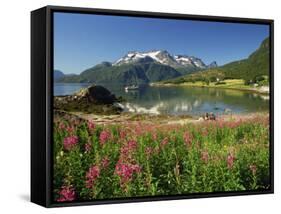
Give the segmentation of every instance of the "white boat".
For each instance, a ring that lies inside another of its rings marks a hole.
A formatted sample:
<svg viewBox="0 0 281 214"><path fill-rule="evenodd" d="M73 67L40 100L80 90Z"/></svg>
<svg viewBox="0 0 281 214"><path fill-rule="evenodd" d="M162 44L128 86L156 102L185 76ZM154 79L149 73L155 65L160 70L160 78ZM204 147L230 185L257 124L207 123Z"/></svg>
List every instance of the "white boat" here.
<svg viewBox="0 0 281 214"><path fill-rule="evenodd" d="M133 90L137 90L140 88L136 85L131 85L133 86L125 86L124 90L125 88L125 91Z"/></svg>

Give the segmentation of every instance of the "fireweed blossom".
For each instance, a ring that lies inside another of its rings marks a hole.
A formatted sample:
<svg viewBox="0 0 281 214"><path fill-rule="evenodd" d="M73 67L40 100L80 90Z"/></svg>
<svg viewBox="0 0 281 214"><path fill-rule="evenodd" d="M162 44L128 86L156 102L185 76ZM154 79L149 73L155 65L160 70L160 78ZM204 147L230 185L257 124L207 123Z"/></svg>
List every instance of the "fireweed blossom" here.
<svg viewBox="0 0 281 214"><path fill-rule="evenodd" d="M64 149L69 151L70 150L78 143L78 137L76 136L69 136L71 137L66 137L63 142Z"/></svg>
<svg viewBox="0 0 281 214"><path fill-rule="evenodd" d="M66 128L67 132L72 133L74 132L74 127L72 126L70 126Z"/></svg>
<svg viewBox="0 0 281 214"><path fill-rule="evenodd" d="M107 156L105 157L101 160L101 164L102 168L107 168L109 165L109 161L110 161L108 157Z"/></svg>
<svg viewBox="0 0 281 214"><path fill-rule="evenodd" d="M95 129L95 125L92 121L88 121L87 125L89 130Z"/></svg>
<svg viewBox="0 0 281 214"><path fill-rule="evenodd" d="M120 149L120 157L123 161L124 160L130 161L132 158L133 153L136 151L137 147L137 142L133 140L128 141L125 145L123 145Z"/></svg>
<svg viewBox="0 0 281 214"><path fill-rule="evenodd" d="M59 125L59 129L62 130L64 130L66 127L64 123L62 121Z"/></svg>
<svg viewBox="0 0 281 214"><path fill-rule="evenodd" d="M208 151L202 151L201 154L201 159L204 163L208 163L209 157Z"/></svg>
<svg viewBox="0 0 281 214"><path fill-rule="evenodd" d="M127 135L126 131L124 130L120 130L119 135L121 139L125 139Z"/></svg>
<svg viewBox="0 0 281 214"><path fill-rule="evenodd" d="M254 176L256 175L257 167L255 164L252 164L249 166L250 170Z"/></svg>
<svg viewBox="0 0 281 214"><path fill-rule="evenodd" d="M121 184L124 184L132 180L134 172L136 174L137 174L141 172L141 167L137 164L131 164L123 163L120 159L116 165L115 170L115 174L119 176L121 180Z"/></svg>
<svg viewBox="0 0 281 214"><path fill-rule="evenodd" d="M143 133L143 127L141 125L137 125L134 130L136 136L141 136Z"/></svg>
<svg viewBox="0 0 281 214"><path fill-rule="evenodd" d="M148 158L153 154L153 148L151 147L146 147L145 149L145 153Z"/></svg>
<svg viewBox="0 0 281 214"><path fill-rule="evenodd" d="M156 132L153 132L152 134L152 138L155 142L157 140L157 136L158 137Z"/></svg>
<svg viewBox="0 0 281 214"><path fill-rule="evenodd" d="M227 157L227 167L230 169L234 168L233 167L235 158L233 154L229 153Z"/></svg>
<svg viewBox="0 0 281 214"><path fill-rule="evenodd" d="M94 166L91 166L86 174L86 187L90 189L91 188L94 186L96 180L100 175L100 168L96 165L92 165Z"/></svg>
<svg viewBox="0 0 281 214"><path fill-rule="evenodd" d="M90 152L92 148L91 142L89 142L85 144L85 152Z"/></svg>
<svg viewBox="0 0 281 214"><path fill-rule="evenodd" d="M193 137L192 136L189 132L185 132L183 135L183 138L186 145L190 146L192 142Z"/></svg>
<svg viewBox="0 0 281 214"><path fill-rule="evenodd" d="M165 137L161 142L160 144L162 148L163 147L169 143L169 141L167 137Z"/></svg>
<svg viewBox="0 0 281 214"><path fill-rule="evenodd" d="M70 185L71 186L62 186L62 187L59 193L59 199L58 197L57 202L61 202L72 201L76 199L76 196L74 188Z"/></svg>
<svg viewBox="0 0 281 214"><path fill-rule="evenodd" d="M129 140L131 141L128 141L127 146L130 152L131 151L132 151L136 150L137 146L137 142L133 140Z"/></svg>
<svg viewBox="0 0 281 214"><path fill-rule="evenodd" d="M128 158L128 157L130 153L130 151L128 147L126 146L122 146L120 149L120 156L125 159Z"/></svg>
<svg viewBox="0 0 281 214"><path fill-rule="evenodd" d="M100 133L99 140L101 145L104 145L110 138L110 132L109 132L105 130L104 130Z"/></svg>

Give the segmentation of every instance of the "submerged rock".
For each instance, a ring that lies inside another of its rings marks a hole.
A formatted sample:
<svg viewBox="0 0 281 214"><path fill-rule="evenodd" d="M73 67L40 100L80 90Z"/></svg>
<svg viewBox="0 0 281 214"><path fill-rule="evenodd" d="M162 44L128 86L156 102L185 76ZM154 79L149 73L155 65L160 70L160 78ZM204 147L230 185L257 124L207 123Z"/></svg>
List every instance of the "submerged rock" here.
<svg viewBox="0 0 281 214"><path fill-rule="evenodd" d="M113 104L115 104L118 101L114 94L112 94L109 90L102 86L94 85L81 89L77 92L72 95L62 96L56 96L54 99L54 108L63 110L68 111L77 111L91 113L109 114L113 114L120 113L123 109Z"/></svg>

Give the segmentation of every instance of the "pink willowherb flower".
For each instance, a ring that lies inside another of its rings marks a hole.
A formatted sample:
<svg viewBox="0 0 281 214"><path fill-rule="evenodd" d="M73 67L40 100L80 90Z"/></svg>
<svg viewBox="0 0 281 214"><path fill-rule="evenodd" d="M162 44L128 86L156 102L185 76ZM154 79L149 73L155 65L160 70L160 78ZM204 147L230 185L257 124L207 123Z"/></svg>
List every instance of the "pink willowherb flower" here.
<svg viewBox="0 0 281 214"><path fill-rule="evenodd" d="M59 129L62 130L64 130L66 127L64 123L62 121L59 125Z"/></svg>
<svg viewBox="0 0 281 214"><path fill-rule="evenodd" d="M110 132L109 132L105 130L104 130L100 133L99 140L101 145L103 145L109 140L110 136Z"/></svg>
<svg viewBox="0 0 281 214"><path fill-rule="evenodd" d="M101 161L101 165L103 168L107 168L109 165L109 158L108 157L104 157Z"/></svg>
<svg viewBox="0 0 281 214"><path fill-rule="evenodd" d="M129 140L131 141L128 141L127 146L130 151L132 151L136 149L137 147L137 142L133 140Z"/></svg>
<svg viewBox="0 0 281 214"><path fill-rule="evenodd" d="M163 147L169 143L169 141L167 137L165 137L161 142L160 144L162 148Z"/></svg>
<svg viewBox="0 0 281 214"><path fill-rule="evenodd" d="M92 165L94 166L91 166L86 174L86 186L87 188L91 188L93 187L96 180L100 175L100 168L96 165Z"/></svg>
<svg viewBox="0 0 281 214"><path fill-rule="evenodd" d="M119 134L121 139L125 139L127 135L126 131L122 130L119 132Z"/></svg>
<svg viewBox="0 0 281 214"><path fill-rule="evenodd" d="M70 126L66 128L67 132L72 133L74 132L74 127L72 126Z"/></svg>
<svg viewBox="0 0 281 214"><path fill-rule="evenodd" d="M120 149L120 156L125 158L129 156L130 152L129 148L127 147L129 146L122 146Z"/></svg>
<svg viewBox="0 0 281 214"><path fill-rule="evenodd" d="M129 158L132 153L137 149L137 142L133 140L131 140L126 143L128 144L123 145L120 149L120 153L121 157L123 157L125 159Z"/></svg>
<svg viewBox="0 0 281 214"><path fill-rule="evenodd" d="M186 145L191 145L193 139L192 135L188 132L186 132L183 134L183 138Z"/></svg>
<svg viewBox="0 0 281 214"><path fill-rule="evenodd" d="M88 121L87 125L89 130L91 130L95 129L95 125L92 121Z"/></svg>
<svg viewBox="0 0 281 214"><path fill-rule="evenodd" d="M249 167L253 175L256 175L257 167L255 164L251 164Z"/></svg>
<svg viewBox="0 0 281 214"><path fill-rule="evenodd" d="M147 147L145 148L145 152L148 158L149 157L153 154L153 148L151 147Z"/></svg>
<svg viewBox="0 0 281 214"><path fill-rule="evenodd" d="M70 185L71 186L62 186L62 187L59 193L60 197L57 200L57 202L61 202L72 201L76 199L76 196L74 188Z"/></svg>
<svg viewBox="0 0 281 214"><path fill-rule="evenodd" d="M129 182L132 178L134 173L138 174L141 171L141 167L137 164L131 164L123 163L119 160L115 168L115 174L116 174L120 177L122 185L123 184Z"/></svg>
<svg viewBox="0 0 281 214"><path fill-rule="evenodd" d="M230 169L234 168L233 167L235 158L233 154L229 153L231 154L228 154L227 159L227 167Z"/></svg>
<svg viewBox="0 0 281 214"><path fill-rule="evenodd" d="M134 130L135 132L136 137L137 136L141 136L143 134L143 130L141 126L136 126Z"/></svg>
<svg viewBox="0 0 281 214"><path fill-rule="evenodd" d="M76 136L69 136L71 137L67 137L65 138L63 143L64 149L69 150L71 150L78 142L78 137Z"/></svg>
<svg viewBox="0 0 281 214"><path fill-rule="evenodd" d="M86 152L90 152L92 147L91 143L89 142L85 144L85 150Z"/></svg>
<svg viewBox="0 0 281 214"><path fill-rule="evenodd" d="M208 163L209 157L208 151L202 151L201 154L201 159L204 163Z"/></svg>
<svg viewBox="0 0 281 214"><path fill-rule="evenodd" d="M139 173L141 172L141 167L137 164L133 164L132 166L131 164L131 169L134 171L132 172Z"/></svg>
<svg viewBox="0 0 281 214"><path fill-rule="evenodd" d="M157 134L158 133L154 132L152 134L152 138L155 142L157 139Z"/></svg>

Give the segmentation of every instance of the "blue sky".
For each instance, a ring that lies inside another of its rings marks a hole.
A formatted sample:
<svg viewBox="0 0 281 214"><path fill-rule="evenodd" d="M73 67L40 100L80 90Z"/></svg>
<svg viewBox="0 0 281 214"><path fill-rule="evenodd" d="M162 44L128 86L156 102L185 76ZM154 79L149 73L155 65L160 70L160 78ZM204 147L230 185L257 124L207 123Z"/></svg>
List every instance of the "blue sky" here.
<svg viewBox="0 0 281 214"><path fill-rule="evenodd" d="M54 68L62 71L67 74L72 73L80 73L84 70L93 66L103 61L108 61L112 62L123 56L129 51L146 51L158 49L162 50L166 50L172 54L184 54L199 57L207 64L216 61L220 65L239 59L245 58L259 46L263 39L269 36L269 26L265 25L225 23L215 22L159 19L111 16L83 14L60 13L56 12L54 15Z"/></svg>

